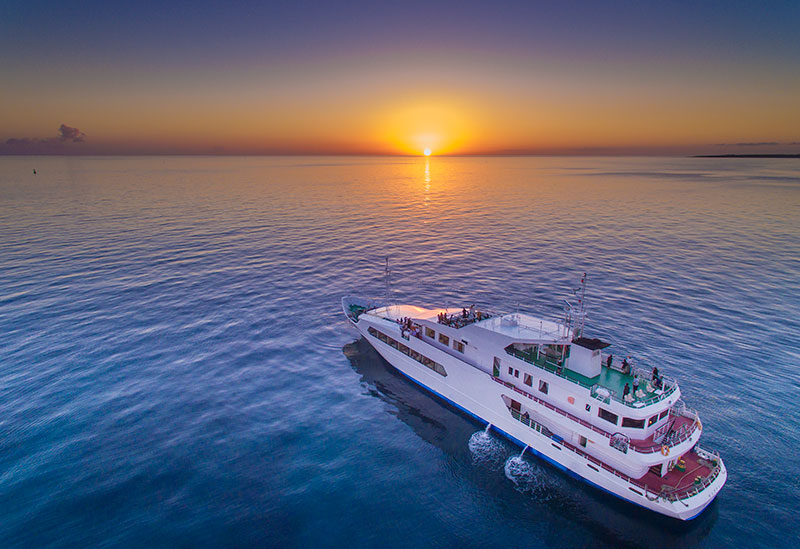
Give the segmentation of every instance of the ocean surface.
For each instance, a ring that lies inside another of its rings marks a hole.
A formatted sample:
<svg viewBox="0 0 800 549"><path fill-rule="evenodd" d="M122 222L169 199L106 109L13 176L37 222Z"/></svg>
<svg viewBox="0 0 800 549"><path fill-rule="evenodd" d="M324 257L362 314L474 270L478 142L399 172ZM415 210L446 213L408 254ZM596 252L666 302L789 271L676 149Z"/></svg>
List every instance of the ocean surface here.
<svg viewBox="0 0 800 549"><path fill-rule="evenodd" d="M0 157L0 547L178 546L380 547L595 547L790 547L800 540L800 368L800 161L789 159L607 158L425 158L195 157L110 158ZM419 389L395 372L343 320L339 298L350 293L384 296L383 262L390 256L393 299L425 305L479 305L557 317L583 272L588 272L588 334L610 339L615 350L678 379L687 404L700 412L704 427L702 446L720 451L728 469L729 481L713 505L695 521L680 524L616 500L529 456L515 460L521 449L493 435L483 437L483 426Z"/></svg>

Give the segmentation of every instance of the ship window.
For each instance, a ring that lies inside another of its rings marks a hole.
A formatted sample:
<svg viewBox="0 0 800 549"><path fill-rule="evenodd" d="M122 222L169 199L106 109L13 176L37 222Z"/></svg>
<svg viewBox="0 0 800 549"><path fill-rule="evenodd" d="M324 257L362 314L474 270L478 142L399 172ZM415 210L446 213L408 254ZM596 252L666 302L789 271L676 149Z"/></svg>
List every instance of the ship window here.
<svg viewBox="0 0 800 549"><path fill-rule="evenodd" d="M659 416L659 419L662 419L668 415L669 411L668 409L663 411L662 411Z"/></svg>
<svg viewBox="0 0 800 549"><path fill-rule="evenodd" d="M464 353L464 345L462 342L454 340L453 345L454 349L462 353Z"/></svg>
<svg viewBox="0 0 800 549"><path fill-rule="evenodd" d="M548 383L542 380L540 380L539 387L539 391L545 394L548 394Z"/></svg>
<svg viewBox="0 0 800 549"><path fill-rule="evenodd" d="M638 420L630 418L623 418L622 423L622 427L644 428L645 419Z"/></svg>
<svg viewBox="0 0 800 549"><path fill-rule="evenodd" d="M449 337L442 333L440 333L438 338L440 343L444 344L445 345L449 345Z"/></svg>
<svg viewBox="0 0 800 549"><path fill-rule="evenodd" d="M602 408L598 408L598 415L599 417L616 425L618 421L618 416L615 414Z"/></svg>
<svg viewBox="0 0 800 549"><path fill-rule="evenodd" d="M426 336L432 339L435 338L435 331L431 328L426 326L425 331Z"/></svg>
<svg viewBox="0 0 800 549"><path fill-rule="evenodd" d="M588 404L586 404L585 407L586 412L590 412L591 410L591 406Z"/></svg>
<svg viewBox="0 0 800 549"><path fill-rule="evenodd" d="M519 370L514 370L514 376L518 378L519 376Z"/></svg>
<svg viewBox="0 0 800 549"><path fill-rule="evenodd" d="M533 382L532 376L526 373L523 379L525 384L532 387L532 380Z"/></svg>
<svg viewBox="0 0 800 549"><path fill-rule="evenodd" d="M586 437L582 436L580 436L579 441L580 446L585 447L586 447L587 443L587 441Z"/></svg>
<svg viewBox="0 0 800 549"><path fill-rule="evenodd" d="M659 416L655 415L649 419L648 422L647 426L649 427L656 423L657 419L658 421L658 417Z"/></svg>
<svg viewBox="0 0 800 549"><path fill-rule="evenodd" d="M382 341L406 354L442 376L447 376L447 372L442 365L426 357L403 344L398 342L385 334L371 327L368 328L368 332Z"/></svg>

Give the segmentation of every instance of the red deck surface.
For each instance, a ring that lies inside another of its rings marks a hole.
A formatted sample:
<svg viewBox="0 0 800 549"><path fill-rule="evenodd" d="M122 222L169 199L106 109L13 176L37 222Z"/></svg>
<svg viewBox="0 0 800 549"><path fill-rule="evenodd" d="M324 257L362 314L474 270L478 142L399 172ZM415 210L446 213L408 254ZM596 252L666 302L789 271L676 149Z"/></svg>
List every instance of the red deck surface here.
<svg viewBox="0 0 800 549"><path fill-rule="evenodd" d="M670 417L670 421L674 420L672 427L672 431L677 432L684 424L688 428L690 427L694 420L684 416L675 416L671 414ZM656 444L653 440L655 433L642 440L631 440L631 444L637 448L643 449L658 446L659 450L662 444Z"/></svg>
<svg viewBox="0 0 800 549"><path fill-rule="evenodd" d="M680 492L694 487L694 481L697 476L705 478L712 472L709 466L701 464L700 461L707 461L700 458L693 450L686 453L682 458L685 462L685 471L679 471L676 467L664 477L662 477L649 471L637 482L647 485L649 489L657 492L663 487L675 489Z"/></svg>

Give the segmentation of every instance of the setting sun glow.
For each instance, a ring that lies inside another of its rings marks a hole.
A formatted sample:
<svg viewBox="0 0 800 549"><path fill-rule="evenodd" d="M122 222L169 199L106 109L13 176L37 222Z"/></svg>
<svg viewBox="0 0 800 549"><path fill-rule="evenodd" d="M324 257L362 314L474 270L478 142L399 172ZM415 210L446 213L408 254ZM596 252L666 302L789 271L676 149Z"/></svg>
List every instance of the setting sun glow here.
<svg viewBox="0 0 800 549"><path fill-rule="evenodd" d="M425 148L423 152L424 155L426 156L430 156L432 151L431 150L430 148Z"/></svg>

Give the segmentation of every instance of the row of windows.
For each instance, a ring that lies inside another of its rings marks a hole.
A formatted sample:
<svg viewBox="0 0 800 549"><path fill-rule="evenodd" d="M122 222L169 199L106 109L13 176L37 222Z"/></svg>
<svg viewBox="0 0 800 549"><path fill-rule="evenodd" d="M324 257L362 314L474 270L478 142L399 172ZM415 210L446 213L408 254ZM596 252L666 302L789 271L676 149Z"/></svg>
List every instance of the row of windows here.
<svg viewBox="0 0 800 549"><path fill-rule="evenodd" d="M442 376L447 376L447 373L442 365L432 360L381 332L370 326L368 329L369 334L375 337L394 348L409 356Z"/></svg>
<svg viewBox="0 0 800 549"><path fill-rule="evenodd" d="M619 418L618 415L599 407L597 416L617 426ZM624 417L622 420L622 427L641 428L645 427L645 419L633 419ZM664 410L659 414L652 416L647 422L647 426L649 427L655 424L658 420L666 417L670 411Z"/></svg>
<svg viewBox="0 0 800 549"><path fill-rule="evenodd" d="M622 417L622 427L638 428L641 429L645 427L645 420ZM619 421L619 416L602 408L598 408L598 417L617 425ZM659 414L652 416L647 422L648 427L652 426L660 419L662 419L668 415L668 410L664 410ZM539 380L538 389L541 393L548 394L549 388L548 383L543 380ZM523 383L529 387L533 387L533 378L530 374L523 372ZM520 371L512 367L507 367L508 376L520 377ZM499 369L500 361L496 356L494 362L494 373L495 377L499 377ZM592 409L588 403L585 410L588 412Z"/></svg>
<svg viewBox="0 0 800 549"><path fill-rule="evenodd" d="M454 339L452 344L452 348L462 353L466 352L465 351L465 347L463 342ZM450 346L450 337L440 332L438 335L438 341L442 344L446 346ZM432 339L436 339L436 331L429 327L425 327L425 334L428 338Z"/></svg>
<svg viewBox="0 0 800 549"><path fill-rule="evenodd" d="M549 388L548 384L545 380L540 380L538 386L538 390L544 394L548 394ZM533 385L533 378L530 374L523 372L523 383L531 388ZM516 369L509 367L508 370L508 374L513 376L519 378L520 371Z"/></svg>

